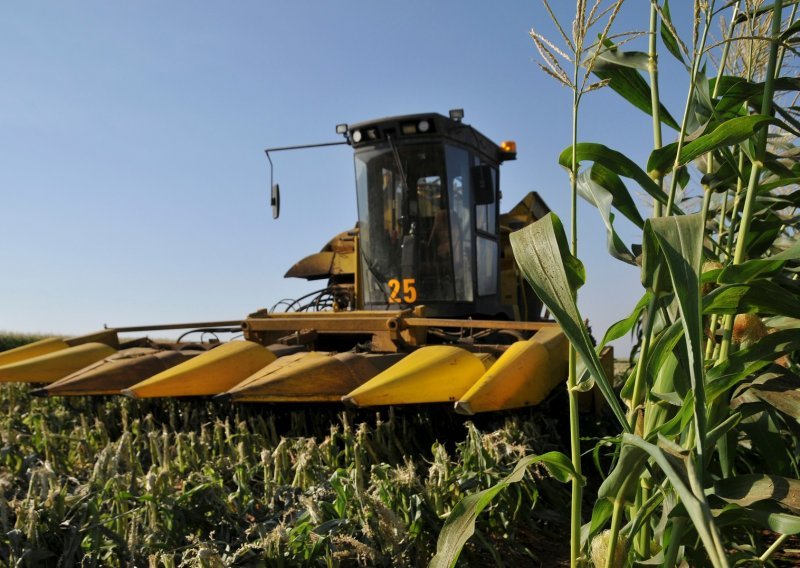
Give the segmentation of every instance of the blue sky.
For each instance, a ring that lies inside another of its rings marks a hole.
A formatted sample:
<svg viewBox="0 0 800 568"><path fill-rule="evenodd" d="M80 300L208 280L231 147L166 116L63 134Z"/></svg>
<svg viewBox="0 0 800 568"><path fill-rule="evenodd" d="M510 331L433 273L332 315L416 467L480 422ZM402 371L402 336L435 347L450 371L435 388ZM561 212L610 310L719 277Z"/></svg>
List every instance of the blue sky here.
<svg viewBox="0 0 800 568"><path fill-rule="evenodd" d="M555 40L557 36L540 4L528 1L486 2L267 1L207 2L178 0L169 2L22 2L5 6L0 23L0 197L0 267L0 330L77 334L112 325L241 318L254 310L317 288L314 284L281 278L293 262L320 249L331 236L354 225L356 214L352 156L348 146L274 155L283 201L281 219L272 221L268 200L268 170L263 147L335 141L334 126L383 116L464 108L466 121L497 141L511 139L518 143L519 160L505 164L501 173L504 211L533 189L566 221L569 214L569 179L555 159L570 137L570 93L537 68L538 55L528 33L533 26ZM582 204L580 224L581 255L590 281L581 293L580 304L598 336L613 322L627 315L640 296L637 270L607 257L603 225L594 209ZM606 92L590 93L584 107L581 139L615 147L643 164L652 143L650 119ZM628 0L619 29L643 29L647 23L647 2ZM685 78L680 74L664 87L671 113L680 117ZM620 225L627 243L638 240L636 229ZM571 18L572 2L557 2L566 20Z"/></svg>

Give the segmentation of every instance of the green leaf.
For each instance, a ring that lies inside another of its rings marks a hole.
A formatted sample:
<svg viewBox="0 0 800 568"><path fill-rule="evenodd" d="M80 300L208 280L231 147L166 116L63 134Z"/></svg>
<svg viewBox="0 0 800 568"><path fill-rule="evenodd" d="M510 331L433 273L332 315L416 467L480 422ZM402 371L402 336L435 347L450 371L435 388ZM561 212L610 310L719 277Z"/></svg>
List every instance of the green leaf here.
<svg viewBox="0 0 800 568"><path fill-rule="evenodd" d="M730 408L742 412L749 419L739 424L740 435L749 440L750 451L760 454L760 463L769 464L770 473L784 476L796 474L797 457L793 447L786 445L781 429L775 421L780 418L776 412L769 412L770 408L748 390L732 399L730 403Z"/></svg>
<svg viewBox="0 0 800 568"><path fill-rule="evenodd" d="M749 260L737 265L730 265L721 271L716 281L721 284L730 284L745 283L760 277L772 275L776 273L783 268L787 261L796 260L800 259L800 239L793 243L791 247L779 253L769 257Z"/></svg>
<svg viewBox="0 0 800 568"><path fill-rule="evenodd" d="M800 517L780 512L777 507L760 504L745 508L734 504L729 504L721 510L715 511L720 525L756 526L768 529L777 533L791 535L800 533Z"/></svg>
<svg viewBox="0 0 800 568"><path fill-rule="evenodd" d="M723 439L722 444L727 444L727 435L740 423L744 416L742 412L737 411L732 413L725 419L708 432L707 437L708 446L712 447L716 446L718 440Z"/></svg>
<svg viewBox="0 0 800 568"><path fill-rule="evenodd" d="M796 330L796 329L800 328L800 319L783 316L773 316L775 317L765 318L764 323L769 327L776 328L781 330L790 329Z"/></svg>
<svg viewBox="0 0 800 568"><path fill-rule="evenodd" d="M737 25L747 21L751 19L755 20L767 13L774 12L776 7L774 3L767 4L762 4L757 8L748 9L740 12L736 19ZM787 7L798 3L798 0L784 0L782 3L783 7Z"/></svg>
<svg viewBox="0 0 800 568"><path fill-rule="evenodd" d="M728 159L729 154L728 149L723 149L721 153L723 157L723 161L717 170L712 173L703 175L699 183L704 187L707 187L717 192L719 192L736 189L737 181L741 179L742 183L746 183L750 173L750 162L745 162L743 171L739 171L738 164L734 161Z"/></svg>
<svg viewBox="0 0 800 568"><path fill-rule="evenodd" d="M668 51L681 63L685 65L685 63L677 39L668 26L662 22L660 32L661 38ZM664 0L662 11L662 20L665 20L671 24L671 15L668 0Z"/></svg>
<svg viewBox="0 0 800 568"><path fill-rule="evenodd" d="M776 121L771 117L763 115L752 115L731 119L721 124L711 132L701 136L683 146L677 161L678 165L685 165L700 156L719 148L737 144L751 137L760 129ZM647 165L648 173L653 177L660 177L671 171L676 161L678 143L673 143L655 150L651 154Z"/></svg>
<svg viewBox="0 0 800 568"><path fill-rule="evenodd" d="M617 49L605 50L595 61L592 71L599 79L608 81L608 86L630 103L637 108L652 116L652 100L650 86L637 69L647 70L649 62L649 54L637 52L624 52ZM677 131L681 129L663 104L659 103L659 115L662 122Z"/></svg>
<svg viewBox="0 0 800 568"><path fill-rule="evenodd" d="M631 331L634 326L638 321L643 310L653 298L651 291L646 291L633 310L628 317L613 324L607 331L600 344L600 347L607 345L610 342L620 338Z"/></svg>
<svg viewBox="0 0 800 568"><path fill-rule="evenodd" d="M677 412L668 412L662 407L658 407L659 413L650 412L655 416L645 418L651 426L653 432L659 436L665 436L671 438L678 436L682 432L687 431L693 418L694 398L690 390L688 391L683 404ZM647 419L652 417L652 421Z"/></svg>
<svg viewBox="0 0 800 568"><path fill-rule="evenodd" d="M702 450L705 434L705 404L703 360L702 319L700 305L699 276L702 259L703 231L703 220L700 214L662 217L648 220L644 231L650 231L657 239L666 264L675 293L684 333L684 343L689 365L689 376L695 400L696 440L698 449Z"/></svg>
<svg viewBox="0 0 800 568"><path fill-rule="evenodd" d="M787 42L792 36L800 31L800 21L794 21L781 33L780 38L780 42Z"/></svg>
<svg viewBox="0 0 800 568"><path fill-rule="evenodd" d="M611 517L613 512L613 506L609 500L601 499L597 499L594 504L592 515L590 522L582 526L581 542L585 544L595 534L602 529Z"/></svg>
<svg viewBox="0 0 800 568"><path fill-rule="evenodd" d="M496 495L511 483L515 483L521 480L530 465L537 463L543 463L558 480L564 482L578 476L573 468L569 458L559 452L550 452L540 456L532 455L521 459L516 465L512 473L495 485L489 488L464 498L454 507L443 527L438 539L436 555L431 560L429 568L451 567L455 566L463 546L474 532L476 518L491 502Z"/></svg>
<svg viewBox="0 0 800 568"><path fill-rule="evenodd" d="M630 221L639 228L643 228L644 221L635 204L633 199L625 185L617 174L605 167L599 163L594 163L590 169L590 179L601 187L610 194L612 198L611 205L626 217Z"/></svg>
<svg viewBox="0 0 800 568"><path fill-rule="evenodd" d="M761 108L765 82L750 82L743 78L734 76L723 76L720 80L720 87L717 91L722 94L715 107L715 113L724 118L729 118L745 110L745 103L752 108ZM800 90L800 79L793 77L779 77L774 80L773 85L774 91L795 91ZM711 87L713 88L717 79L711 79Z"/></svg>
<svg viewBox="0 0 800 568"><path fill-rule="evenodd" d="M774 475L756 473L727 478L716 481L714 485L714 494L725 501L746 507L760 501L769 500L795 513L800 513L800 480Z"/></svg>
<svg viewBox="0 0 800 568"><path fill-rule="evenodd" d="M599 164L616 174L636 181L650 196L664 204L667 204L668 197L650 177L637 165L623 154L598 143L578 143L575 149L578 162L589 161ZM571 171L572 164L572 147L568 147L559 155L559 164ZM676 215L684 213L675 205L673 211Z"/></svg>
<svg viewBox="0 0 800 568"><path fill-rule="evenodd" d="M716 282L720 284L733 284L746 283L756 279L773 276L779 272L786 261L776 260L768 258L749 260L739 265L730 265L719 271Z"/></svg>
<svg viewBox="0 0 800 568"><path fill-rule="evenodd" d="M800 184L800 177L786 177L788 178L783 178L766 183L759 184L758 191L760 193L766 193L778 188L787 186Z"/></svg>
<svg viewBox="0 0 800 568"><path fill-rule="evenodd" d="M751 222L750 229L748 233L745 246L746 254L749 258L758 258L767 252L781 233L785 230L784 221L770 209L765 209L755 214Z"/></svg>
<svg viewBox="0 0 800 568"><path fill-rule="evenodd" d="M596 207L606 227L607 239L607 250L614 258L635 266L636 262L633 255L621 239L614 228L613 223L614 215L610 212L613 199L611 193L594 181L591 176L592 170L599 165L595 164L593 167L580 173L577 179L577 188L580 196Z"/></svg>
<svg viewBox="0 0 800 568"><path fill-rule="evenodd" d="M652 231L644 230L643 237L641 261L641 283L647 290L652 292L657 297L663 296L672 292L671 284L667 270L663 265L663 257L661 253L659 243Z"/></svg>
<svg viewBox="0 0 800 568"><path fill-rule="evenodd" d="M778 115L782 118L784 122L780 123L780 127L796 136L800 136L800 123L791 112L778 105L773 102L773 107L777 115Z"/></svg>
<svg viewBox="0 0 800 568"><path fill-rule="evenodd" d="M568 251L566 236L559 218L554 213L549 213L541 219L510 235L511 244L517 262L523 274L538 296L549 309L593 377L614 414L625 429L629 429L625 414L595 351L589 334L575 301L574 290L570 285L568 273L570 271L564 260L574 258Z"/></svg>
<svg viewBox="0 0 800 568"><path fill-rule="evenodd" d="M707 390L709 402L718 396L728 391L754 373L770 365L777 359L783 355L800 349L800 334L795 330L782 330L767 335L754 344L729 355L727 360L709 370L707 374L708 385Z"/></svg>
<svg viewBox="0 0 800 568"><path fill-rule="evenodd" d="M615 67L623 67L648 71L650 58L648 53L643 52L627 51L620 50L612 41L606 38L603 42L605 49L599 53L595 61L595 65L611 65Z"/></svg>
<svg viewBox="0 0 800 568"><path fill-rule="evenodd" d="M696 473L692 471L690 457L684 452L667 454L662 448L644 441L641 437L629 434L623 434L623 444L633 445L647 452L659 468L664 472L681 501L709 555L712 564L718 567L725 553L719 540L715 521L701 488L697 487L698 494L693 493L688 479L696 477ZM661 444L669 444L666 440L662 439ZM679 447L672 451L679 451Z"/></svg>
<svg viewBox="0 0 800 568"><path fill-rule="evenodd" d="M756 312L769 315L780 315L795 318L800 318L800 300L797 294L770 280L755 280L749 283L724 285L714 290L703 298L703 314L716 314L731 315Z"/></svg>
<svg viewBox="0 0 800 568"><path fill-rule="evenodd" d="M711 124L713 116L713 105L709 88L709 82L705 74L705 66L695 74L695 88L692 101L691 112L697 123L697 126ZM690 131L694 131L694 126Z"/></svg>
<svg viewBox="0 0 800 568"><path fill-rule="evenodd" d="M609 475L603 482L598 490L598 499L605 499L612 502L619 501L626 504L631 503L635 500L636 495L647 460L647 454L643 449L626 443L622 448L619 461Z"/></svg>
<svg viewBox="0 0 800 568"><path fill-rule="evenodd" d="M791 417L795 420L800 421L800 387L796 376L787 373L782 375L775 375L763 376L756 380L747 391L779 411Z"/></svg>
<svg viewBox="0 0 800 568"><path fill-rule="evenodd" d="M685 396L688 389L682 375L678 376L678 362L675 352L676 346L683 336L683 328L680 322L674 322L658 334L650 349L648 356L645 376L648 377L648 385L652 385L650 394L656 396L660 393L674 393L681 397Z"/></svg>

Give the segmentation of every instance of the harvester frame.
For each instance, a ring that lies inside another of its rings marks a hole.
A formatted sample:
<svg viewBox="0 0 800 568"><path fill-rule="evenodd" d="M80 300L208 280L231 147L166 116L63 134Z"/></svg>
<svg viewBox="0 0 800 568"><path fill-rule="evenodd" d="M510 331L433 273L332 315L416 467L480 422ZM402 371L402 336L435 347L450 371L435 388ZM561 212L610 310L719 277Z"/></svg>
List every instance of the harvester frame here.
<svg viewBox="0 0 800 568"><path fill-rule="evenodd" d="M116 327L73 339L50 339L0 354L0 380L50 383L37 391L38 395L123 394L135 397L172 396L210 396L240 402L344 402L358 406L455 402L456 411L467 414L536 405L566 376L567 340L556 323L543 317L541 301L527 287L514 261L508 235L550 211L537 193L530 193L507 213L500 215L499 164L516 158L515 143L496 144L463 121L463 111L455 110L447 117L433 113L392 117L336 127L346 142L275 148L271 151L348 144L354 148L359 215L357 227L336 236L319 252L300 260L285 275L310 280L327 279L328 285L307 303L289 302L308 311L282 312L260 310L241 320ZM177 342L158 342L143 338L124 341L119 334L189 329ZM246 340L220 343L215 334L241 332ZM273 216L280 214L280 190L272 184ZM202 341L186 342L182 338L197 331Z"/></svg>

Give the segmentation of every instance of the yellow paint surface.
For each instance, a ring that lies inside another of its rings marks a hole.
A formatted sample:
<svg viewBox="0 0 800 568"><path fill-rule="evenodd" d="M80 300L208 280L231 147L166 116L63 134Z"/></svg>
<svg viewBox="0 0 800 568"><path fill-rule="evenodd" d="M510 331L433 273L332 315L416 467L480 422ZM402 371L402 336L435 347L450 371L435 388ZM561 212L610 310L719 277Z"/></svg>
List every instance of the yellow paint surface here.
<svg viewBox="0 0 800 568"><path fill-rule="evenodd" d="M57 351L70 347L65 341L57 338L47 338L35 342L12 349L0 353L0 367Z"/></svg>
<svg viewBox="0 0 800 568"><path fill-rule="evenodd" d="M48 383L53 382L115 353L115 349L104 344L98 343L87 343L80 345L61 349L0 367L0 382L35 382Z"/></svg>
<svg viewBox="0 0 800 568"><path fill-rule="evenodd" d="M203 396L219 394L228 390L260 369L274 362L277 357L266 348L256 343L248 341L231 341L202 354L186 362L171 368L123 390L124 394L139 398L192 396Z"/></svg>
<svg viewBox="0 0 800 568"><path fill-rule="evenodd" d="M567 365L568 341L560 329L547 329L539 331L531 340L516 342L509 347L497 361L460 399L456 404L456 411L465 414L496 411L540 404L554 388L566 379Z"/></svg>
<svg viewBox="0 0 800 568"><path fill-rule="evenodd" d="M399 362L342 398L345 402L361 406L408 404L444 402L458 400L486 370L494 361L493 356L486 354L474 354L456 346L427 346L414 351Z"/></svg>

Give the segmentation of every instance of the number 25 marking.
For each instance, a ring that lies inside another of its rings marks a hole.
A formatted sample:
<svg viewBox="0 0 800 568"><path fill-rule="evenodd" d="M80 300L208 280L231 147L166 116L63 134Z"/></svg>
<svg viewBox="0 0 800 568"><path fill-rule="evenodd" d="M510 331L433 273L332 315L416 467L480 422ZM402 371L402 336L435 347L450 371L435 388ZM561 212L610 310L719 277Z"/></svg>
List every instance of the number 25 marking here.
<svg viewBox="0 0 800 568"><path fill-rule="evenodd" d="M413 278L402 279L402 297L400 296L401 290L401 281L397 279L391 279L387 282L390 289L390 294L389 299L390 303L405 303L409 304L414 303L417 299L417 292L415 286L415 279Z"/></svg>

